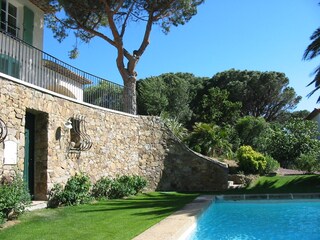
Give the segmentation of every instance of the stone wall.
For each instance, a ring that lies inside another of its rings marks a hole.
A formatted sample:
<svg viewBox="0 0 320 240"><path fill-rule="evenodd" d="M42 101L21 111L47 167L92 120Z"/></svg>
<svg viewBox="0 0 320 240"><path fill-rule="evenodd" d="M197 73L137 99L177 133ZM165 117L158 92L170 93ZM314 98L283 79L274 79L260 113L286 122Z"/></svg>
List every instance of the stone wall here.
<svg viewBox="0 0 320 240"><path fill-rule="evenodd" d="M35 147L34 151L35 157L35 197L41 199L45 198L48 190L56 183L65 183L69 177L80 171L89 174L93 182L104 176L114 177L125 174L127 175L136 174L146 177L149 183L149 190L209 191L225 189L227 185L227 174L228 170L226 164L207 158L195 153L184 146L157 117L136 116L104 109L87 104L81 104L53 93L22 84L14 79L0 76L0 116L7 125L9 133L6 140L12 140L18 143L18 156L16 165L8 165L0 161L0 175L16 169L23 172L24 167L25 125L25 116L27 111L35 116ZM78 152L70 151L70 130L64 127L65 121L78 114L84 116L86 120L86 133L91 137L93 144L90 150ZM3 159L3 143L0 143L0 159Z"/></svg>

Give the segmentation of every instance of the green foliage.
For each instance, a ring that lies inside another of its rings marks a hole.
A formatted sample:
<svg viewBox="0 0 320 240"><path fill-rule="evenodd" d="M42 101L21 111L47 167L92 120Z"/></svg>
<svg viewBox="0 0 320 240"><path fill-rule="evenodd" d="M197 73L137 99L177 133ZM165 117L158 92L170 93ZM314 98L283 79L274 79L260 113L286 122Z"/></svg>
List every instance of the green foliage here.
<svg viewBox="0 0 320 240"><path fill-rule="evenodd" d="M146 187L147 183L147 182L143 177L135 175L131 176L127 176L125 175L116 178L112 180L106 177L104 177L99 180L95 183L93 187L92 192L93 197L97 198L98 199L103 198L108 199L116 199L126 197L131 195L135 195L141 191L142 191L142 189Z"/></svg>
<svg viewBox="0 0 320 240"><path fill-rule="evenodd" d="M308 46L303 56L303 59L307 60L311 60L319 56L320 52L320 28L317 28L311 36L310 39L312 41ZM314 72L314 78L308 85L308 86L314 84L316 88L307 95L310 96L315 92L320 89L320 66L318 66ZM320 100L320 96L317 101L319 104Z"/></svg>
<svg viewBox="0 0 320 240"><path fill-rule="evenodd" d="M78 38L85 42L89 42L94 35L99 35L94 32L104 32L104 28L112 28L114 25L109 23L110 19L118 23L119 36L123 37L124 32L120 35L121 27L131 21L132 23L148 21L149 17L152 21L151 23L156 23L162 28L165 33L169 33L171 25L175 26L182 25L188 22L197 12L197 6L204 2L204 0L176 0L169 3L166 1L160 1L149 3L143 0L133 1L128 0L124 1L107 1L77 0L50 0L49 3L55 10L52 14L48 14L46 21L48 27L52 29L54 35L60 42L64 39L74 30ZM58 18L61 8L66 12L66 18ZM55 13L58 19L53 18Z"/></svg>
<svg viewBox="0 0 320 240"><path fill-rule="evenodd" d="M266 158L260 153L253 150L251 146L242 146L238 149L237 154L238 163L240 170L241 170L245 173L249 173L256 174L256 173L263 174L266 168L267 164Z"/></svg>
<svg viewBox="0 0 320 240"><path fill-rule="evenodd" d="M147 183L146 179L140 176L135 175L129 176L124 175L113 179L107 177L103 177L96 182L92 187L92 190L90 191L91 184L88 176L82 173L76 175L69 178L64 188L59 184L55 184L50 193L48 207L57 207L60 205L77 205L89 202L93 197L97 199L114 199L126 197L131 195L135 195L140 192L146 187Z"/></svg>
<svg viewBox="0 0 320 240"><path fill-rule="evenodd" d="M229 141L229 128L225 127L223 128L218 126L214 124L200 123L196 123L193 130L186 141L191 149L201 153L208 156L228 156L232 154L232 146Z"/></svg>
<svg viewBox="0 0 320 240"><path fill-rule="evenodd" d="M260 117L246 116L245 117L238 119L238 120L235 125L235 128L240 139L240 144L243 145L247 145L252 146L256 148L258 144L257 142L261 134L265 131L268 126L268 125L264 118Z"/></svg>
<svg viewBox="0 0 320 240"><path fill-rule="evenodd" d="M49 201L49 206L53 206L51 207L57 206L61 204L70 205L76 205L80 204L87 203L91 200L90 193L90 189L91 185L90 178L86 175L82 173L78 174L76 173L75 175L68 179L68 180L63 190L62 185L56 184L54 187L51 191L49 195L50 196Z"/></svg>
<svg viewBox="0 0 320 240"><path fill-rule="evenodd" d="M189 107L190 98L189 95L190 83L182 77L177 74L163 74L163 79L167 87L166 95L169 103L166 109L166 113L167 111L171 116L175 116L175 118L179 121L184 122L190 119L191 115L191 111Z"/></svg>
<svg viewBox="0 0 320 240"><path fill-rule="evenodd" d="M275 120L280 113L287 110L294 109L302 97L297 96L293 88L289 87L289 80L284 73L274 72L244 71L231 69L227 71L216 74L208 83L207 90L216 87L229 92L228 100L232 102L242 102L241 115L244 116L248 115L258 117L263 117L268 121Z"/></svg>
<svg viewBox="0 0 320 240"><path fill-rule="evenodd" d="M227 90L222 90L218 88L212 87L214 88L209 89L207 93L203 95L203 91L200 91L197 100L200 101L195 104L193 121L198 122L210 123L214 123L218 125L232 124L238 119L241 107L241 102L233 102L228 100L229 94Z"/></svg>
<svg viewBox="0 0 320 240"><path fill-rule="evenodd" d="M265 141L264 152L271 156L279 162L282 167L294 167L295 161L303 154L309 155L311 153L320 151L320 142L317 138L318 133L317 126L316 122L299 119L293 119L282 125L280 124L273 125L273 129L268 132L265 136Z"/></svg>
<svg viewBox="0 0 320 240"><path fill-rule="evenodd" d="M46 15L45 21L47 26L52 29L55 38L61 42L71 33L75 33L76 42L74 49L70 51L69 57L75 57L78 55L77 48L78 41L88 43L95 36L99 37L117 50L116 65L124 83L124 100L125 98L124 111L131 113L136 114L136 78L137 76L136 67L138 63L150 42L150 38L153 26L160 26L166 34L170 31L171 26L178 26L187 23L193 16L197 14L197 7L205 1L203 0L185 0L163 1L148 1L142 0L130 1L132 0L116 1L80 0L52 0L44 2L44 7L51 7L51 10ZM132 49L132 36L127 37L128 31L127 30L128 26L133 27L135 24L144 25L144 30L138 43L131 51L123 44L129 42Z"/></svg>
<svg viewBox="0 0 320 240"><path fill-rule="evenodd" d="M24 182L23 181L20 175L17 174L12 178L8 176L7 177L3 176L0 183L0 223L3 223L6 219L16 217L24 212L25 208L31 201L31 197Z"/></svg>
<svg viewBox="0 0 320 240"><path fill-rule="evenodd" d="M138 81L137 88L138 96L137 94L138 112L140 114L155 115L159 116L160 114L165 112L168 116L168 118L175 119L181 123L186 123L191 119L192 111L189 106L191 101L195 96L197 92L203 85L204 78L195 77L193 74L187 73L167 73L156 77L151 77Z"/></svg>
<svg viewBox="0 0 320 240"><path fill-rule="evenodd" d="M60 184L55 183L53 187L49 192L49 194L48 207L53 208L57 207L64 202L64 198L63 194L64 194L63 190L63 186Z"/></svg>
<svg viewBox="0 0 320 240"><path fill-rule="evenodd" d="M123 108L123 90L122 86L103 80L101 80L97 85L89 86L91 87L86 87L84 90L84 101L95 105L107 108L118 110L122 110Z"/></svg>
<svg viewBox="0 0 320 240"><path fill-rule="evenodd" d="M305 154L301 154L295 161L295 167L300 170L305 171L308 173L314 173L312 172L320 171L320 160L319 153L313 152L314 153Z"/></svg>
<svg viewBox="0 0 320 240"><path fill-rule="evenodd" d="M279 162L274 159L270 156L266 155L268 156L265 156L266 164L266 166L264 170L264 173L267 174L276 172L280 167L280 166Z"/></svg>
<svg viewBox="0 0 320 240"><path fill-rule="evenodd" d="M310 113L310 111L306 110L301 110L297 111L292 111L294 112L287 111L281 112L278 116L276 120L278 122L283 124L288 121L292 119L298 118L305 119Z"/></svg>
<svg viewBox="0 0 320 240"><path fill-rule="evenodd" d="M112 183L112 179L111 179L107 177L103 177L100 179L93 185L92 190L92 196L97 199L106 198L108 198L110 188Z"/></svg>
<svg viewBox="0 0 320 240"><path fill-rule="evenodd" d="M187 129L183 127L183 126L175 117L174 119L169 117L167 113L163 112L160 116L162 120L166 125L172 132L173 134L181 140L183 140L186 138L187 134Z"/></svg>
<svg viewBox="0 0 320 240"><path fill-rule="evenodd" d="M147 183L146 180L139 176L134 175L132 176L125 176L125 175L117 178L112 181L108 195L108 198L112 199L116 199L121 198L132 195L136 195L139 192L145 187Z"/></svg>
<svg viewBox="0 0 320 240"><path fill-rule="evenodd" d="M168 101L166 94L167 87L161 76L157 77L151 77L144 80L141 80L137 82L137 90L138 94L137 97L138 109L138 113L141 114L154 115L159 116L161 112L165 110L169 104Z"/></svg>

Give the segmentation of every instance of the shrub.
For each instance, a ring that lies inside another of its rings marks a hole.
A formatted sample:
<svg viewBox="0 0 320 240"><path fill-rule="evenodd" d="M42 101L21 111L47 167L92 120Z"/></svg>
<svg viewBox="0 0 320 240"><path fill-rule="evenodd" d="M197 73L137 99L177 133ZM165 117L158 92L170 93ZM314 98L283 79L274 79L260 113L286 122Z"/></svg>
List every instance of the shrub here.
<svg viewBox="0 0 320 240"><path fill-rule="evenodd" d="M111 184L111 185L108 197L111 199L122 198L128 196L137 194L139 192L146 186L147 182L145 179L139 176L133 175L135 176L124 176L126 175L116 178Z"/></svg>
<svg viewBox="0 0 320 240"><path fill-rule="evenodd" d="M253 150L251 146L242 146L238 149L237 153L237 157L240 170L247 174L250 173L254 174L258 173L260 174L264 173L267 163L265 157L260 153Z"/></svg>
<svg viewBox="0 0 320 240"><path fill-rule="evenodd" d="M49 194L49 198L48 207L57 207L62 204L69 205L76 205L86 203L91 200L90 192L90 188L91 184L88 176L81 174L77 174L68 180L64 188L59 184L55 184L51 190ZM91 192L93 198L100 199L104 198L109 199L115 199L137 194L147 185L147 181L143 178L137 175L129 176L124 176L117 177L117 178L113 180L107 177L104 177L98 180L93 186Z"/></svg>
<svg viewBox="0 0 320 240"><path fill-rule="evenodd" d="M2 177L0 184L0 223L4 222L7 219L16 217L24 212L25 208L31 201L31 197L23 180L17 173L13 178L9 177Z"/></svg>
<svg viewBox="0 0 320 240"><path fill-rule="evenodd" d="M60 184L54 184L53 188L50 190L49 194L48 207L58 207L63 201L63 186Z"/></svg>
<svg viewBox="0 0 320 240"><path fill-rule="evenodd" d="M68 180L63 190L61 185L57 184L54 187L51 191L49 195L50 197L49 202L51 203L48 205L53 207L57 205L63 204L70 205L76 205L86 203L90 201L91 200L90 193L91 182L88 176L82 173L78 174L76 174L70 178Z"/></svg>
<svg viewBox="0 0 320 240"><path fill-rule="evenodd" d="M232 146L229 140L229 134L231 130L227 127L221 127L217 125L213 124L201 123L196 123L193 130L186 141L190 148L200 153L210 157L217 156L230 156L232 153Z"/></svg>
<svg viewBox="0 0 320 240"><path fill-rule="evenodd" d="M168 113L164 112L162 112L160 116L162 120L165 124L172 132L173 134L181 140L183 140L186 138L187 134L187 129L185 128L184 127L182 123L180 123L176 117L174 118L170 117L170 116Z"/></svg>
<svg viewBox="0 0 320 240"><path fill-rule="evenodd" d="M295 164L296 168L297 168L300 170L305 171L309 173L315 172L320 170L320 161L319 157L316 153L312 153L310 154L302 154L300 157L296 159Z"/></svg>
<svg viewBox="0 0 320 240"><path fill-rule="evenodd" d="M142 191L147 185L147 180L142 177L137 175L133 175L132 178L133 183L133 187L135 191L135 195L136 194Z"/></svg>
<svg viewBox="0 0 320 240"><path fill-rule="evenodd" d="M100 179L93 185L92 192L92 196L96 198L96 199L107 198L108 198L109 193L112 182L112 180L111 179L107 177L104 177Z"/></svg>
<svg viewBox="0 0 320 240"><path fill-rule="evenodd" d="M264 173L269 174L269 173L273 173L280 168L280 166L279 162L274 159L270 156L266 155L268 156L265 156L266 164L266 169L265 167Z"/></svg>
<svg viewBox="0 0 320 240"><path fill-rule="evenodd" d="M76 174L69 179L66 184L63 192L63 197L67 205L76 205L89 202L90 200L90 189L91 185L90 178L86 175L82 173L78 174Z"/></svg>
<svg viewBox="0 0 320 240"><path fill-rule="evenodd" d="M245 116L245 117L238 119L236 123L235 128L237 132L241 142L241 145L248 145L256 147L256 142L259 137L265 130L268 126L268 124L265 120L265 119L261 117Z"/></svg>
<svg viewBox="0 0 320 240"><path fill-rule="evenodd" d="M280 125L273 125L273 129L269 133L265 134L265 147L264 152L271 156L279 162L282 167L288 168L293 166L298 158L303 154L308 155L320 151L320 142L317 138L318 133L317 126L316 122L312 121L307 121L303 119L292 119L284 124Z"/></svg>

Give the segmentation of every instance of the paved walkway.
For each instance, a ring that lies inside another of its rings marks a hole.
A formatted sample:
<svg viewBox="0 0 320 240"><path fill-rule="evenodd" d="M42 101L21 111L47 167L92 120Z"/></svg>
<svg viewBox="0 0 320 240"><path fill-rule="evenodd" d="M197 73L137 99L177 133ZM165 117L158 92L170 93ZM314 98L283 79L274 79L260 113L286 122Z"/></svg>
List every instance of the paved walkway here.
<svg viewBox="0 0 320 240"><path fill-rule="evenodd" d="M32 211L42 209L47 207L47 201L32 201L31 205L26 208L26 211Z"/></svg>
<svg viewBox="0 0 320 240"><path fill-rule="evenodd" d="M193 227L194 227L197 219L204 210L213 202L214 196L212 195L202 195L195 199L192 203L188 204L182 209L174 213L157 224L148 229L144 232L138 236L133 239L134 240L181 240L185 238L185 233Z"/></svg>

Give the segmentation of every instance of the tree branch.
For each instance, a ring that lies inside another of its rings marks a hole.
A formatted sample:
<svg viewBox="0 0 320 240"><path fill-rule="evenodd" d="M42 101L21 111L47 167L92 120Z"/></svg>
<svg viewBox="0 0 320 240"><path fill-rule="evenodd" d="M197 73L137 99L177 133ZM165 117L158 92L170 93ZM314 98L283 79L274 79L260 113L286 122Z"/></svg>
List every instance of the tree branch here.
<svg viewBox="0 0 320 240"><path fill-rule="evenodd" d="M150 14L149 12L149 17L147 22L145 31L143 39L139 48L136 52L136 55L138 59L141 55L142 55L149 44L149 41L152 28L153 20L153 12L151 12Z"/></svg>
<svg viewBox="0 0 320 240"><path fill-rule="evenodd" d="M136 2L137 1L133 1L133 2L130 7L127 13L124 21L122 25L121 33L120 34L121 38L123 38L125 31L128 19L129 19L129 17L133 10L134 6Z"/></svg>
<svg viewBox="0 0 320 240"><path fill-rule="evenodd" d="M116 47L116 45L115 41L114 41L107 36L98 31L95 30L87 27L81 24L80 22L76 21L79 27L78 28L78 29L82 29L90 33L103 39L113 46Z"/></svg>

